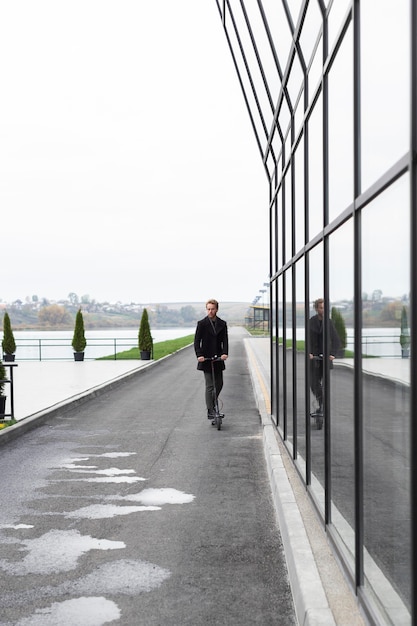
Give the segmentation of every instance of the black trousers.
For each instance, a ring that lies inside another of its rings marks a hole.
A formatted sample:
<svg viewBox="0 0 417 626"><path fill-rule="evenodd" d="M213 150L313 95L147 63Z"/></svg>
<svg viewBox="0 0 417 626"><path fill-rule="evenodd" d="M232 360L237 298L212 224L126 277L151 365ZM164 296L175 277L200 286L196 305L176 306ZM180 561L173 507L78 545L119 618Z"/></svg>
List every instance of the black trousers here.
<svg viewBox="0 0 417 626"><path fill-rule="evenodd" d="M313 360L310 363L310 386L311 390L314 395L320 406L322 406L323 400L323 361Z"/></svg>
<svg viewBox="0 0 417 626"><path fill-rule="evenodd" d="M206 406L208 410L214 410L214 405L213 392L214 390L212 374L211 370L208 372L204 372L205 384L205 394ZM218 397L223 387L223 370L215 367L214 372L215 384L217 397Z"/></svg>

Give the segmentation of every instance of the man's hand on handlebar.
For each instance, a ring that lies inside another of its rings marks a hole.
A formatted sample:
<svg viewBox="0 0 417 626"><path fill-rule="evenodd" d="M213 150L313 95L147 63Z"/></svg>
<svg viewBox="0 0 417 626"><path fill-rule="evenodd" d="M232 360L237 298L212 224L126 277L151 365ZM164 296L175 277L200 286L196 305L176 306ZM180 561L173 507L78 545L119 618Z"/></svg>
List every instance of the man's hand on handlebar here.
<svg viewBox="0 0 417 626"><path fill-rule="evenodd" d="M314 355L310 353L309 356L310 360L323 360L323 355ZM329 360L332 361L336 358L335 357L334 355L329 355Z"/></svg>
<svg viewBox="0 0 417 626"><path fill-rule="evenodd" d="M201 356L197 357L198 362L203 362L207 360L209 361L214 360L220 361L219 360L225 361L228 357L228 355L227 354L223 354L219 357L217 357L217 355L213 357L207 357Z"/></svg>

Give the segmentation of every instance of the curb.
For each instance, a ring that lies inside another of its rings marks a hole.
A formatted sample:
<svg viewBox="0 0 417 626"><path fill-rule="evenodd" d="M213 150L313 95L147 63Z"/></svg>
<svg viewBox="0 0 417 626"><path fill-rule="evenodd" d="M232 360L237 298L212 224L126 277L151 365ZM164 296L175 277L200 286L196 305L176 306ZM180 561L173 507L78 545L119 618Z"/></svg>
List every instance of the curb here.
<svg viewBox="0 0 417 626"><path fill-rule="evenodd" d="M303 626L337 626L325 593L300 511L286 472L278 444L276 430L267 411L269 404L269 397L265 398L265 387L253 352L248 341L244 340L252 384L257 405L260 415L263 432L264 451L274 504L277 516L278 524L281 533L293 597L298 623Z"/></svg>

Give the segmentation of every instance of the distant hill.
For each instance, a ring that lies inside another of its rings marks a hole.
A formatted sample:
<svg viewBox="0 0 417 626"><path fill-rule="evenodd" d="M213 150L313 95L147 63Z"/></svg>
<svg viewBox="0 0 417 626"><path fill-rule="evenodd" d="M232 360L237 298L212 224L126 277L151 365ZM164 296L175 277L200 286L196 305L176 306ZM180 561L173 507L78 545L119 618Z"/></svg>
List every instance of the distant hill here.
<svg viewBox="0 0 417 626"><path fill-rule="evenodd" d="M229 323L238 325L243 324L249 308L251 304L242 302L220 302L218 315ZM178 303L159 303L159 306L165 306L169 309L178 310L186 306L190 306L194 308L197 314L197 319L200 319L206 315L205 302L182 302ZM150 307L155 306L151 304Z"/></svg>
<svg viewBox="0 0 417 626"><path fill-rule="evenodd" d="M104 303L84 303L75 305L65 301L61 301L58 306L68 311L70 322L64 324L46 323L41 324L37 316L44 306L38 304L36 308L30 303L7 305L13 330L68 330L74 327L75 314L80 305L84 315L85 329L138 328L143 308L147 308L152 328L157 328L183 326L194 326L198 320L206 315L205 302L150 303L132 306L126 305L110 306ZM226 320L229 325L243 325L249 308L248 303L236 302L221 302L219 309L219 316Z"/></svg>

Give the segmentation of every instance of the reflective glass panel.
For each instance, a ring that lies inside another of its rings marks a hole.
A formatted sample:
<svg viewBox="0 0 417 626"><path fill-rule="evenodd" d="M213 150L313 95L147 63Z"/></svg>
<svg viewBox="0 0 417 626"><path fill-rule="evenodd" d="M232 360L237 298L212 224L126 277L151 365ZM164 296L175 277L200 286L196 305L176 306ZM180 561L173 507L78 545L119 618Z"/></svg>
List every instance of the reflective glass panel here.
<svg viewBox="0 0 417 626"><path fill-rule="evenodd" d="M240 3L236 4L233 9L233 13L241 44L243 46L245 58L248 65L251 78L261 112L268 131L271 129L272 123L273 111L274 103L269 99L267 90L263 79L261 70L250 35ZM274 83L277 83L278 74L276 74ZM255 114L255 109L252 108L252 113ZM243 73L243 66L241 70Z"/></svg>
<svg viewBox="0 0 417 626"><path fill-rule="evenodd" d="M310 239L321 231L323 227L323 135L322 112L322 97L320 95L308 122L309 144L309 158L308 156L309 172L308 188L309 190L309 233Z"/></svg>
<svg viewBox="0 0 417 626"><path fill-rule="evenodd" d="M314 302L318 299L323 297L323 245L319 244L309 253L310 273L310 286L309 284L311 302L309 315L310 319L307 331L307 342L309 358L310 414L310 428L312 487L317 501L324 509L324 439L323 418L320 418L319 412L323 396L323 363L320 359L322 340L320 333L320 325L317 320L317 312L314 307Z"/></svg>
<svg viewBox="0 0 417 626"><path fill-rule="evenodd" d="M278 405L277 409L278 415L278 425L282 436L283 436L284 422L284 362L283 357L284 353L283 346L283 294L282 290L283 280L281 275L277 280L278 286L277 317L278 319L277 335L276 333L278 343L277 358L278 363L277 368L278 373L277 378L278 393L277 396Z"/></svg>
<svg viewBox="0 0 417 626"><path fill-rule="evenodd" d="M319 44L314 53L314 56L309 66L308 72L309 82L309 102L311 102L313 98L317 88L320 83L322 78L323 66L323 47L322 36L319 42Z"/></svg>
<svg viewBox="0 0 417 626"><path fill-rule="evenodd" d="M353 219L351 219L329 236L329 279L330 311L333 327L337 334L338 345L334 355L333 367L330 371L330 406L328 412L330 418L331 446L331 512L332 522L342 541L342 548L353 571L355 518L354 485L354 366L353 355L354 333L354 254ZM332 343L330 335L328 342Z"/></svg>
<svg viewBox="0 0 417 626"><path fill-rule="evenodd" d="M295 192L294 196L295 212L295 236L296 252L303 247L305 238L305 209L304 186L304 137L303 137L297 147L294 158L295 180Z"/></svg>
<svg viewBox="0 0 417 626"><path fill-rule="evenodd" d="M297 262L295 269L296 273L296 301L295 305L296 325L296 335L295 339L296 353L296 385L297 391L296 395L297 405L297 411L296 415L297 423L297 456L301 457L304 462L303 465L305 468L306 452L306 403L305 348L305 280L304 257Z"/></svg>
<svg viewBox="0 0 417 626"><path fill-rule="evenodd" d="M285 387L286 391L285 406L286 406L287 438L291 443L293 439L293 404L294 400L293 389L293 333L292 324L293 320L292 301L292 269L290 268L285 274L285 284L286 292L285 309L286 317L284 341L284 345L285 373L286 383Z"/></svg>
<svg viewBox="0 0 417 626"><path fill-rule="evenodd" d="M328 28L329 46L329 50L331 50L335 43L336 38L340 31L347 13L352 3L352 0L338 0L333 2L328 16Z"/></svg>
<svg viewBox="0 0 417 626"><path fill-rule="evenodd" d="M292 36L282 3L275 0L262 0L262 3L264 10L275 46L278 58L281 64L282 71L285 71L285 66L290 50L292 40Z"/></svg>
<svg viewBox="0 0 417 626"><path fill-rule="evenodd" d="M338 54L330 69L329 76L329 160L329 223L353 201L354 186L353 181L353 55L352 29L351 26L345 35Z"/></svg>
<svg viewBox="0 0 417 626"><path fill-rule="evenodd" d="M273 343L272 350L271 394L272 408L272 414L276 424L278 423L277 402L277 391L278 393L277 380L278 365L277 356L277 339L279 335L277 327L277 282L275 281L272 285L272 297L270 305L270 331L273 338L275 338Z"/></svg>
<svg viewBox="0 0 417 626"><path fill-rule="evenodd" d="M379 0L377 8L373 0L361 0L361 101L362 191L366 189L380 177L387 169L407 152L409 141L410 62L410 2L406 0Z"/></svg>
<svg viewBox="0 0 417 626"><path fill-rule="evenodd" d="M263 69L271 95L275 107L278 99L279 90L281 85L279 77L278 70L261 16L257 3L245 3L245 8L249 18L252 31L256 42L258 53L260 57Z"/></svg>
<svg viewBox="0 0 417 626"><path fill-rule="evenodd" d="M285 178L285 223L285 254L286 262L290 260L293 255L292 244L292 186L291 177L292 167L290 166L287 170Z"/></svg>
<svg viewBox="0 0 417 626"><path fill-rule="evenodd" d="M322 19L319 7L317 2L309 2L306 15L299 40L306 66L309 66L318 38L319 38L322 25Z"/></svg>
<svg viewBox="0 0 417 626"><path fill-rule="evenodd" d="M394 624L405 624L404 616L411 607L410 587L410 557L411 553L410 532L410 375L409 360L404 351L407 341L410 283L410 252L409 241L410 223L409 200L409 179L408 174L389 187L362 211L363 318L362 346L363 358L364 490L365 583L368 589L376 594Z"/></svg>

